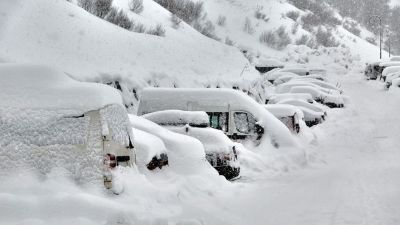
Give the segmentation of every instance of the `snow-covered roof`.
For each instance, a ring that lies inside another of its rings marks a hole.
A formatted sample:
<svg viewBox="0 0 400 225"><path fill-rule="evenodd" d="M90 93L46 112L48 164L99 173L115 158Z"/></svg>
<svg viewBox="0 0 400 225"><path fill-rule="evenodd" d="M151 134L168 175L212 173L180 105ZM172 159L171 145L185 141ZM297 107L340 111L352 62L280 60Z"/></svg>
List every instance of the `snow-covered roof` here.
<svg viewBox="0 0 400 225"><path fill-rule="evenodd" d="M289 72L294 73L298 75L303 76L307 75L311 72L306 68L305 68L298 66L300 67L292 67L286 68L286 67L279 71L282 72Z"/></svg>
<svg viewBox="0 0 400 225"><path fill-rule="evenodd" d="M265 75L266 80L275 80L283 76L297 76L295 75L299 76L297 74L290 72L283 72L279 70L280 71L274 71L276 70L269 72Z"/></svg>
<svg viewBox="0 0 400 225"><path fill-rule="evenodd" d="M255 62L255 66L260 67L284 67L284 66L283 62L279 61L278 59L270 58L260 58Z"/></svg>
<svg viewBox="0 0 400 225"><path fill-rule="evenodd" d="M284 93L282 94L275 94L268 96L270 102L272 103L276 103L284 100L291 99L295 99L304 101L308 102L312 102L313 101L313 97L308 93Z"/></svg>
<svg viewBox="0 0 400 225"><path fill-rule="evenodd" d="M46 66L37 65L15 64L0 64L0 96L2 100L0 102L0 108L4 109L6 108L23 109L27 108L32 109L72 110L83 112L102 108L107 105L116 104L122 105L122 100L121 96L117 90L106 85L94 83L79 82L74 80L63 73Z"/></svg>
<svg viewBox="0 0 400 225"><path fill-rule="evenodd" d="M379 66L384 67L396 66L400 66L400 62L398 61L391 61L389 62L383 62L379 64Z"/></svg>
<svg viewBox="0 0 400 225"><path fill-rule="evenodd" d="M232 151L232 147L235 145L222 131L212 128L208 127L206 128L190 127L186 130L186 126L166 126L166 128L174 132L190 136L199 140L203 145L205 149L206 153L229 153Z"/></svg>
<svg viewBox="0 0 400 225"><path fill-rule="evenodd" d="M385 76L383 77L387 76L387 75L392 73L399 72L400 70L400 61L399 63L398 61L399 65L395 66L390 66L385 68L382 72L382 76Z"/></svg>
<svg viewBox="0 0 400 225"><path fill-rule="evenodd" d="M293 116L300 111L296 107L291 105L277 104L267 104L269 105L264 105L265 108L275 116L278 117L289 117Z"/></svg>
<svg viewBox="0 0 400 225"><path fill-rule="evenodd" d="M200 126L208 126L209 124L209 119L208 114L202 111L193 111L171 110L165 110L163 111L158 111L143 115L143 117L158 124L163 125L182 125L186 124Z"/></svg>
<svg viewBox="0 0 400 225"><path fill-rule="evenodd" d="M400 56L392 56L390 59L390 61L400 61Z"/></svg>

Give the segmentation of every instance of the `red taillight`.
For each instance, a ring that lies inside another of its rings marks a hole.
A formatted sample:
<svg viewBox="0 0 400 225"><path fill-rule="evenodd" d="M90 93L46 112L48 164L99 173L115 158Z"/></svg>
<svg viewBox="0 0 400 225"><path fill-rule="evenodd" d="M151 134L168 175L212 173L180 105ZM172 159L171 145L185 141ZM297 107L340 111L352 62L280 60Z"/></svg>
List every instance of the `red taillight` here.
<svg viewBox="0 0 400 225"><path fill-rule="evenodd" d="M106 154L103 160L103 163L106 168L115 168L117 165L117 161L115 155L109 153L107 154Z"/></svg>

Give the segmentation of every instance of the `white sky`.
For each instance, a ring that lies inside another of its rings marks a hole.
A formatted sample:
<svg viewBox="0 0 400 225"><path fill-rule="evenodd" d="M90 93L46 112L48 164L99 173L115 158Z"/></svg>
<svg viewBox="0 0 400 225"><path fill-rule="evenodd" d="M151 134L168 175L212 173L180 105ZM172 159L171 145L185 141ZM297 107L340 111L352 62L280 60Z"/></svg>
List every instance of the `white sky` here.
<svg viewBox="0 0 400 225"><path fill-rule="evenodd" d="M391 0L391 2L392 6L396 5L400 5L400 0Z"/></svg>

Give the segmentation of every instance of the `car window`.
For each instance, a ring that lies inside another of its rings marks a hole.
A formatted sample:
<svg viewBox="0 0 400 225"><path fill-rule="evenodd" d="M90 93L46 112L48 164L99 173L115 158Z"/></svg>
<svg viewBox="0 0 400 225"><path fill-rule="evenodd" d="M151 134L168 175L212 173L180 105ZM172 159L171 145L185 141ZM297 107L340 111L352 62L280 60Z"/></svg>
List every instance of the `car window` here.
<svg viewBox="0 0 400 225"><path fill-rule="evenodd" d="M234 115L234 121L236 128L238 132L246 134L250 134L255 133L256 120L252 114L245 112L235 112Z"/></svg>
<svg viewBox="0 0 400 225"><path fill-rule="evenodd" d="M221 113L223 112L208 112L210 123L210 127L221 130L225 132L229 131L228 130L228 114L227 112Z"/></svg>

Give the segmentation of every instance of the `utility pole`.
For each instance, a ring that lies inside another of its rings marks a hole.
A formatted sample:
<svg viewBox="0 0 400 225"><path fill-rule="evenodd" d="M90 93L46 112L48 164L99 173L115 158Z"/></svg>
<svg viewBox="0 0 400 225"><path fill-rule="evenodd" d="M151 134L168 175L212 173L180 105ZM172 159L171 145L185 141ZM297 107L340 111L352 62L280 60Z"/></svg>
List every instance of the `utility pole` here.
<svg viewBox="0 0 400 225"><path fill-rule="evenodd" d="M370 17L369 21L371 24L371 20L376 19L378 19L379 23L379 32L380 38L379 40L380 44L379 42L380 52L380 59L382 59L382 38L383 34L382 23L382 18L378 15L374 15Z"/></svg>

